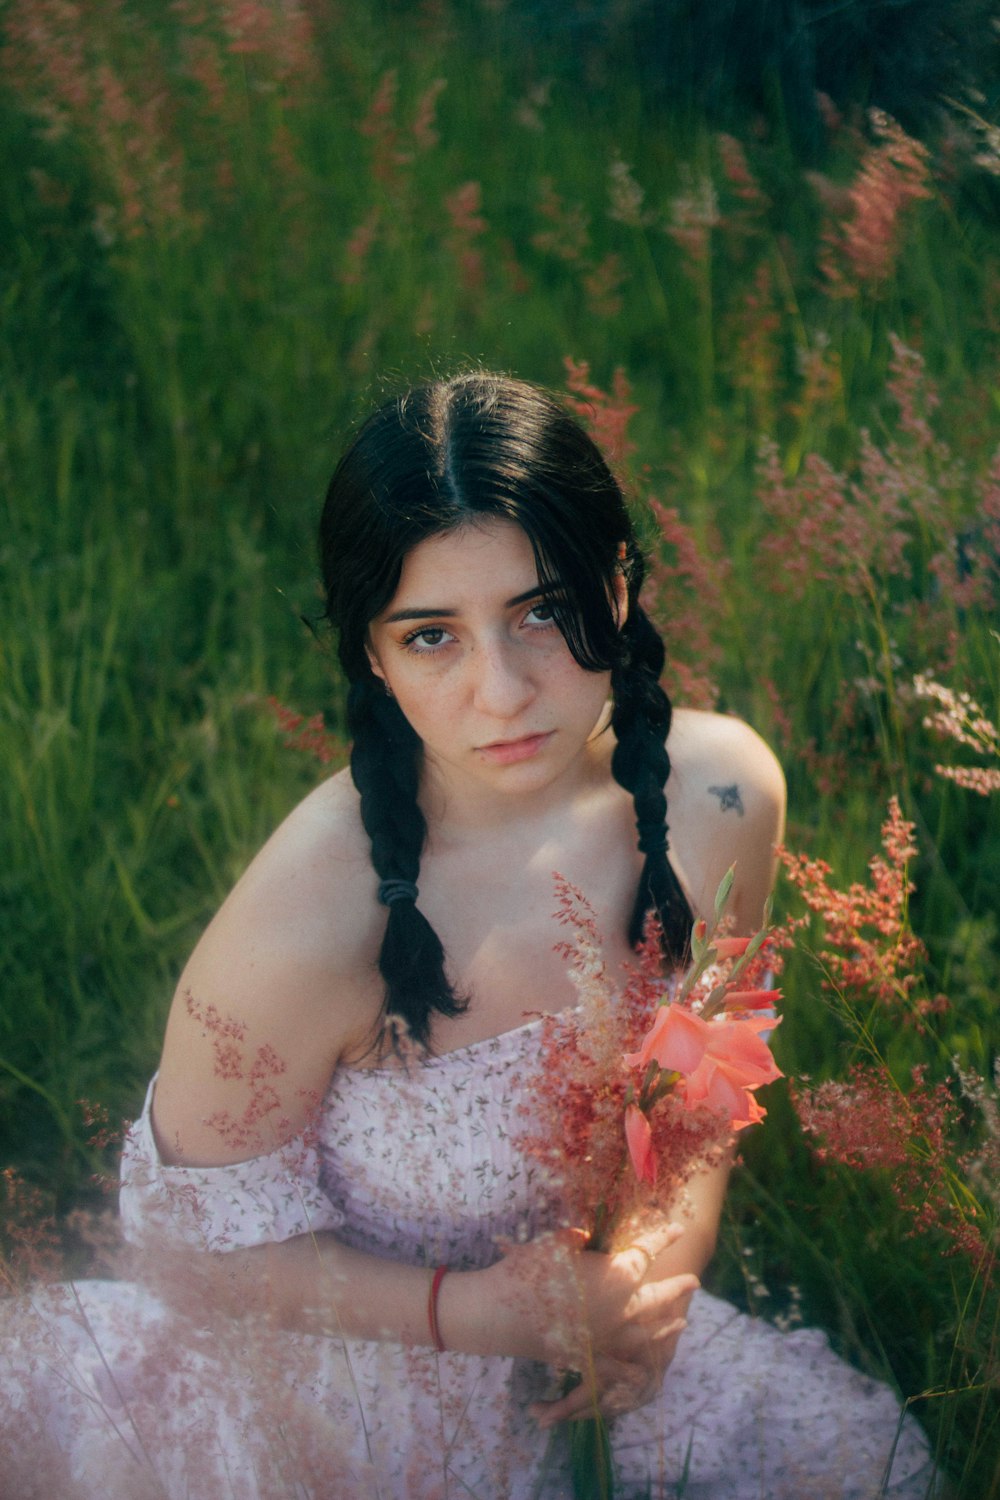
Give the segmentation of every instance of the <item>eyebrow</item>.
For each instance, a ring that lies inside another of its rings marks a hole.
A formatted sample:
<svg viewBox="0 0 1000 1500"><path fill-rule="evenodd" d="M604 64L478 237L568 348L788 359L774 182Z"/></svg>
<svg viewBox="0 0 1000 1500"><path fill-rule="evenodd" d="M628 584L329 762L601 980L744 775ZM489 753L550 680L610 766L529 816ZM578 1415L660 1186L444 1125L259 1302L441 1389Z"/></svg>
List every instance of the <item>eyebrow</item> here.
<svg viewBox="0 0 1000 1500"><path fill-rule="evenodd" d="M437 608L413 607L393 612L385 617L383 623L388 624L406 621L433 618L452 618L458 615L460 611L450 608ZM552 595L562 591L562 586L558 583L539 584L504 602L504 609L514 608L533 599Z"/></svg>

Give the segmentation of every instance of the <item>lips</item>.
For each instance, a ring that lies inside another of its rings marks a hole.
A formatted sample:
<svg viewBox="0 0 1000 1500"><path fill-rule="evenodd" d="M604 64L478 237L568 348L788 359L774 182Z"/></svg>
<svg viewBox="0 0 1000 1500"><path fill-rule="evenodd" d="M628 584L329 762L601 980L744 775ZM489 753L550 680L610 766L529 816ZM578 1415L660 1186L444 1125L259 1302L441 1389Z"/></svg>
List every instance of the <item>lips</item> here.
<svg viewBox="0 0 1000 1500"><path fill-rule="evenodd" d="M499 741L480 747L478 753L485 758L495 764L514 764L531 758L541 750L551 737L550 731L507 741Z"/></svg>

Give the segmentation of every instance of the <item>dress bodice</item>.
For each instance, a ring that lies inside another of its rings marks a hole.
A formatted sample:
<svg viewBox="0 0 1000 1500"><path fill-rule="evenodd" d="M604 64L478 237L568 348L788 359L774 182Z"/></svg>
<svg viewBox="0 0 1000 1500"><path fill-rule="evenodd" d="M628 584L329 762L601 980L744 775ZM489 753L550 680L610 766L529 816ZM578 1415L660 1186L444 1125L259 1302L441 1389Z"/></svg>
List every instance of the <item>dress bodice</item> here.
<svg viewBox="0 0 1000 1500"><path fill-rule="evenodd" d="M555 1195L540 1164L525 1155L521 1145L536 1085L541 1016L511 1030L438 1055L378 1067L337 1070L308 1130L288 1143L243 1162L214 1167L168 1166L159 1159L150 1119L155 1078L141 1116L128 1132L122 1164L121 1213L126 1236L138 1240L163 1236L201 1248L227 1249L329 1229L355 1248L405 1262L471 1268L487 1265L497 1257L499 1241L528 1239L556 1221Z"/></svg>
<svg viewBox="0 0 1000 1500"><path fill-rule="evenodd" d="M486 1265L496 1258L498 1239L524 1240L551 1226L556 1213L553 1193L546 1191L543 1166L525 1155L520 1143L532 1099L540 1017L509 1031L412 1064L339 1071L331 1082L316 1125L321 1187L345 1216L340 1236L356 1247L408 1262L470 1268Z"/></svg>

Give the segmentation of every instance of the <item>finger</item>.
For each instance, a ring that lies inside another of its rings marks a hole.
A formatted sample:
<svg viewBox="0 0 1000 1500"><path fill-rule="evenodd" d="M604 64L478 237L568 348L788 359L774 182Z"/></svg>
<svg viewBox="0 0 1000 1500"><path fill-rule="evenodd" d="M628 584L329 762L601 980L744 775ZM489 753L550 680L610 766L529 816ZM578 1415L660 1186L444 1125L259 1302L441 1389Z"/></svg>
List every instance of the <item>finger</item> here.
<svg viewBox="0 0 1000 1500"><path fill-rule="evenodd" d="M560 1423L591 1419L597 1415L612 1418L639 1407L655 1396L662 1382L662 1371L651 1372L647 1368L622 1364L622 1375L607 1385L598 1396L583 1386L578 1386L564 1397L552 1402L537 1403L529 1410L541 1429L546 1430Z"/></svg>
<svg viewBox="0 0 1000 1500"><path fill-rule="evenodd" d="M641 1274L645 1275L659 1254L675 1243L682 1237L685 1231L683 1224L674 1221L662 1223L654 1223L634 1235L627 1246L620 1253L620 1257L629 1257L634 1263L638 1262Z"/></svg>
<svg viewBox="0 0 1000 1500"><path fill-rule="evenodd" d="M700 1280L690 1272L667 1277L660 1280L647 1280L637 1287L630 1302L630 1311L638 1321L645 1324L667 1316L676 1316L679 1308L686 1311L686 1301L700 1286Z"/></svg>
<svg viewBox="0 0 1000 1500"><path fill-rule="evenodd" d="M599 1411L599 1404L594 1392L585 1383L580 1383L564 1396L552 1401L535 1403L529 1408L529 1412L542 1430L547 1430L558 1423L570 1419L597 1415Z"/></svg>
<svg viewBox="0 0 1000 1500"><path fill-rule="evenodd" d="M609 1387L603 1394L599 1402L601 1415L610 1419L641 1407L654 1398L660 1388L661 1380L659 1375L653 1376L648 1372L642 1372L641 1376L635 1376L629 1381L623 1381ZM570 1420L580 1420L571 1416Z"/></svg>
<svg viewBox="0 0 1000 1500"><path fill-rule="evenodd" d="M649 1342L656 1345L678 1337L688 1326L686 1318L677 1317L653 1332L647 1335Z"/></svg>
<svg viewBox="0 0 1000 1500"><path fill-rule="evenodd" d="M676 1316L657 1325L635 1325L623 1331L602 1357L623 1366L634 1369L660 1368L664 1362L664 1349L669 1349L672 1340L677 1340L688 1324L683 1316ZM606 1379L601 1385L611 1383Z"/></svg>
<svg viewBox="0 0 1000 1500"><path fill-rule="evenodd" d="M649 1371L646 1365L627 1356L623 1358L601 1355L594 1360L586 1377L580 1380L562 1396L549 1401L536 1402L528 1410L543 1429L564 1421L591 1418L599 1414L610 1415L619 1408L618 1404L632 1392L648 1383ZM615 1392L614 1397L609 1405L608 1398L609 1392Z"/></svg>

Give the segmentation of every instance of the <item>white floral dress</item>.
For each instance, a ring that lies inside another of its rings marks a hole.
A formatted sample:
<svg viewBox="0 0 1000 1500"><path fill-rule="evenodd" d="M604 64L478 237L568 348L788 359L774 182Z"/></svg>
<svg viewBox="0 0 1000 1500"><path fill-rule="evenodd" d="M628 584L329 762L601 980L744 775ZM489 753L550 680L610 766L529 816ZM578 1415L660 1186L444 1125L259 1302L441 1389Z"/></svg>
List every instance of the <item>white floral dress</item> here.
<svg viewBox="0 0 1000 1500"><path fill-rule="evenodd" d="M553 1393L550 1372L528 1362L408 1349L386 1342L304 1337L269 1328L257 1319L213 1316L210 1307L176 1312L145 1281L101 1282L56 1288L19 1309L3 1346L10 1352L0 1389L0 1495L18 1500L100 1496L102 1500L277 1500L288 1495L304 1500L560 1500L571 1495L560 1439L541 1435L525 1411L530 1401ZM330 1085L314 1137L234 1166L196 1170L160 1164L146 1107L126 1139L121 1200L123 1230L149 1266L178 1246L230 1250L327 1229L363 1251L406 1263L476 1269L496 1259L498 1240L528 1238L550 1225L554 1211L536 1163L522 1153L517 1137L537 1065L539 1021L414 1066L338 1072ZM934 1472L922 1433L889 1390L840 1361L818 1331L780 1332L701 1291L658 1400L612 1424L619 1500L804 1500L923 1499L934 1492Z"/></svg>

